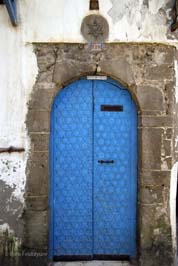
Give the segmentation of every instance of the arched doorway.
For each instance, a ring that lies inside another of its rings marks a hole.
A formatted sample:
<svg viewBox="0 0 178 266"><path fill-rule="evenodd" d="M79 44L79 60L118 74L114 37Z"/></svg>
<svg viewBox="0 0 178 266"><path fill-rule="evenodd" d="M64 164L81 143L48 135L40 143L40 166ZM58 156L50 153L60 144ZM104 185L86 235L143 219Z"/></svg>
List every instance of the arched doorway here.
<svg viewBox="0 0 178 266"><path fill-rule="evenodd" d="M103 80L93 80L81 79L72 83L63 89L55 98L51 114L51 142L50 146L51 160L51 197L50 201L51 213L50 242L50 252L52 258L61 260L68 259L113 259L136 257L136 227L137 183L137 112L136 107L129 92L119 84L111 79Z"/></svg>

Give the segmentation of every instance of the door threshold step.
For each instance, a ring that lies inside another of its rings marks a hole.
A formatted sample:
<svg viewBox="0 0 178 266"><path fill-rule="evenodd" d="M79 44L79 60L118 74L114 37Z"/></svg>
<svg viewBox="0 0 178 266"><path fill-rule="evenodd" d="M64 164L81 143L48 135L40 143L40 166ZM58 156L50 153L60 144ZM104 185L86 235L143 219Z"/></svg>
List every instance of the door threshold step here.
<svg viewBox="0 0 178 266"><path fill-rule="evenodd" d="M56 262L51 265L53 266L131 266L132 264L130 262L126 261L80 261L76 262Z"/></svg>

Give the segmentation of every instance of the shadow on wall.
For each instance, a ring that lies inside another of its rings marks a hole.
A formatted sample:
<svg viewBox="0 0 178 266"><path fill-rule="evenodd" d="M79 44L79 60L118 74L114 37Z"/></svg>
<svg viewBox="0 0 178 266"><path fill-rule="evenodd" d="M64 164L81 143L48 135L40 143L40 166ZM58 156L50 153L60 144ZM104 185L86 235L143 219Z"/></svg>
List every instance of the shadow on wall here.
<svg viewBox="0 0 178 266"><path fill-rule="evenodd" d="M176 235L177 237L176 242L178 245L178 193L176 193ZM178 190L178 182L177 184L177 192ZM178 248L177 250L177 256L178 254Z"/></svg>
<svg viewBox="0 0 178 266"><path fill-rule="evenodd" d="M174 266L177 266L177 256L178 248L177 250L178 230L178 195L177 191L178 185L177 183L178 179L178 163L175 163L172 169L171 175L170 194L170 215L171 219L172 237L172 241L174 253L175 258L174 259Z"/></svg>

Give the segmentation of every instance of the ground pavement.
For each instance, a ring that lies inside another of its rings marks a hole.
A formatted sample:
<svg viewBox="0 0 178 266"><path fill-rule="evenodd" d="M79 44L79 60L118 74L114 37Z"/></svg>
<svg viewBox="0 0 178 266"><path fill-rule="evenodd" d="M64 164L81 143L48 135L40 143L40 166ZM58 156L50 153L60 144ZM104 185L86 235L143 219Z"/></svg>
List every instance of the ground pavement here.
<svg viewBox="0 0 178 266"><path fill-rule="evenodd" d="M88 262L57 262L52 265L55 266L130 266L132 265L128 262L123 262L125 261L120 262L116 261L90 261Z"/></svg>

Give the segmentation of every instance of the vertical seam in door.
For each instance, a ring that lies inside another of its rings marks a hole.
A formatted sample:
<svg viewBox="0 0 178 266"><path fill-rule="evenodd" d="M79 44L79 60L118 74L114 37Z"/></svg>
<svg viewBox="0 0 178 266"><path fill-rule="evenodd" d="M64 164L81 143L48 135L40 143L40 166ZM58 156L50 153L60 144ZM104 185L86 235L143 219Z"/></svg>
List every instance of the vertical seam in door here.
<svg viewBox="0 0 178 266"><path fill-rule="evenodd" d="M92 257L93 259L94 251L94 81L92 81Z"/></svg>

